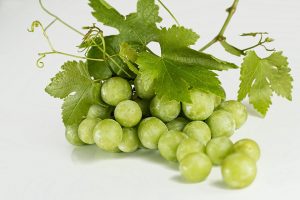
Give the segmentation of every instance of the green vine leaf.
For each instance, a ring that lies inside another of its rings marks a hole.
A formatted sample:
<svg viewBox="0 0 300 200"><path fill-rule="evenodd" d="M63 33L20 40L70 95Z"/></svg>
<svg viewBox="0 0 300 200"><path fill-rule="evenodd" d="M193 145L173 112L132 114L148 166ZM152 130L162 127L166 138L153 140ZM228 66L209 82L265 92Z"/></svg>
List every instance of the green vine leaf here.
<svg viewBox="0 0 300 200"><path fill-rule="evenodd" d="M265 116L269 108L269 107L272 104L271 97L274 91L278 95L283 97L289 100L292 100L292 82L293 80L290 74L290 68L288 67L288 63L287 58L282 55L282 52L275 52L268 57L264 58L259 58L254 51L248 51L241 68L240 81L241 79L240 87L238 93L238 100L240 101L244 99L248 94L250 103L253 104L254 108L264 116Z"/></svg>
<svg viewBox="0 0 300 200"><path fill-rule="evenodd" d="M100 103L100 84L93 81L90 77L87 66L84 62L68 61L61 67L62 71L57 73L55 77L51 79L51 83L46 87L45 91L52 96L57 98L64 99L64 102L62 108L62 116L64 124L67 125L78 124L83 118L87 114L88 110L91 105Z"/></svg>

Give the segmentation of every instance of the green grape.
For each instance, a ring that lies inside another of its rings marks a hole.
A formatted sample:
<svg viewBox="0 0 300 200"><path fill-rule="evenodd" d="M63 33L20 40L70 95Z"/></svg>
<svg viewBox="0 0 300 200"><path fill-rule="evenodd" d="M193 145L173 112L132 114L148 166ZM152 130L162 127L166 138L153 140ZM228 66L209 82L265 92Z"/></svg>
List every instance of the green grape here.
<svg viewBox="0 0 300 200"><path fill-rule="evenodd" d="M113 152L117 152L119 151L118 147L119 145L122 141L123 132L121 127L119 123L114 120L110 119L105 119L101 121L95 126L93 133L94 133L94 140L97 146L102 149L106 151Z"/></svg>
<svg viewBox="0 0 300 200"><path fill-rule="evenodd" d="M180 161L180 165L179 167L181 174L184 178L186 180L190 182L199 182L205 180L210 173L212 168L212 164L210 160L206 154L199 152L197 153L192 153L186 156Z"/></svg>
<svg viewBox="0 0 300 200"><path fill-rule="evenodd" d="M123 134L121 143L118 146L119 149L124 152L133 152L137 150L139 146L140 142L138 138L137 132L136 128L123 128Z"/></svg>
<svg viewBox="0 0 300 200"><path fill-rule="evenodd" d="M161 119L162 121L167 122L171 121L176 118L179 114L181 109L180 102L179 102L175 100L168 100L164 98L160 98L157 96L155 96L152 100L150 104L150 111L152 115Z"/></svg>
<svg viewBox="0 0 300 200"><path fill-rule="evenodd" d="M160 136L164 133L168 131L167 127L166 126L162 121L155 117L148 117L141 121L138 128L138 135L141 142L144 147L151 149L157 149Z"/></svg>
<svg viewBox="0 0 300 200"><path fill-rule="evenodd" d="M130 99L132 95L132 90L130 85L127 80L124 79L120 77L112 77L103 83L101 90L101 96L104 102L110 105L115 106L122 101Z"/></svg>
<svg viewBox="0 0 300 200"><path fill-rule="evenodd" d="M214 108L216 108L221 104L222 100L222 98L221 97L216 95L212 93L210 93L211 96L214 102Z"/></svg>
<svg viewBox="0 0 300 200"><path fill-rule="evenodd" d="M193 121L189 123L184 127L183 132L184 132L190 137L200 142L205 145L207 144L207 143L211 138L211 132L209 127L205 122L201 121Z"/></svg>
<svg viewBox="0 0 300 200"><path fill-rule="evenodd" d="M150 101L146 99L142 99L138 98L134 100L140 107L142 112L142 116L147 117L145 116L150 116Z"/></svg>
<svg viewBox="0 0 300 200"><path fill-rule="evenodd" d="M179 145L177 149L176 156L178 161L180 161L186 156L192 153L203 152L205 151L205 146L203 144L196 140L192 138L186 138L188 139L184 139Z"/></svg>
<svg viewBox="0 0 300 200"><path fill-rule="evenodd" d="M245 105L238 101L231 100L223 102L220 106L220 108L232 114L233 117L235 121L236 127L236 129L240 128L246 121L248 117L247 109L246 109Z"/></svg>
<svg viewBox="0 0 300 200"><path fill-rule="evenodd" d="M241 153L234 153L226 157L222 163L221 169L224 182L230 187L233 188L242 188L247 186L251 184L254 180L256 176L257 170L256 166L256 162L251 158L245 154Z"/></svg>
<svg viewBox="0 0 300 200"><path fill-rule="evenodd" d="M84 143L89 144L93 144L95 143L93 137L93 130L97 123L102 120L95 118L86 118L88 119L84 119L80 124L78 128L78 135L79 137Z"/></svg>
<svg viewBox="0 0 300 200"><path fill-rule="evenodd" d="M116 121L118 121L122 126L127 127L132 127L138 124L140 121L142 117L142 113L141 109L137 103L131 100L126 100L121 102L115 107L114 114Z"/></svg>
<svg viewBox="0 0 300 200"><path fill-rule="evenodd" d="M182 141L183 140L187 138L187 137L183 132L171 130L163 134L160 138L158 144L158 148L160 153L162 157L169 161L177 161L176 153L177 151L178 146Z"/></svg>
<svg viewBox="0 0 300 200"><path fill-rule="evenodd" d="M234 133L235 129L235 122L232 116L229 112L222 110L218 110L214 112L213 113L209 118L208 117L207 123L210 128L213 139L215 137L225 136L229 137Z"/></svg>
<svg viewBox="0 0 300 200"><path fill-rule="evenodd" d="M238 141L233 145L233 148L234 152L244 153L254 160L257 161L259 160L260 156L260 149L258 144L254 141L250 139L242 139Z"/></svg>
<svg viewBox="0 0 300 200"><path fill-rule="evenodd" d="M142 79L140 75L137 75L136 80L135 78L134 83L137 95L141 98L146 99L151 99L155 94L155 90L154 81L150 81L148 80Z"/></svg>
<svg viewBox="0 0 300 200"><path fill-rule="evenodd" d="M186 125L187 124L190 122L186 119L182 117L179 117L167 123L166 125L168 128L168 130L171 130L182 131Z"/></svg>
<svg viewBox="0 0 300 200"><path fill-rule="evenodd" d="M87 116L87 118L97 118L104 119L109 118L111 117L111 113L113 109L112 108L111 106L107 106L107 107L100 105L92 105L89 109Z"/></svg>
<svg viewBox="0 0 300 200"><path fill-rule="evenodd" d="M81 146L85 144L83 141L81 141L78 135L78 125L74 124L76 125L72 125L66 126L65 135L66 138L69 143L77 146Z"/></svg>
<svg viewBox="0 0 300 200"><path fill-rule="evenodd" d="M206 93L196 89L192 89L191 91L190 89L190 94L192 102L193 103L187 103L183 102L182 104L182 108L185 115L187 117L192 120L204 120L208 118L213 112L214 108L214 101L211 96L210 94Z"/></svg>
<svg viewBox="0 0 300 200"><path fill-rule="evenodd" d="M206 147L206 153L214 165L220 165L227 155L228 155L232 152L233 144L231 140L228 137L224 136L223 136L221 137L214 138L210 141L209 141Z"/></svg>

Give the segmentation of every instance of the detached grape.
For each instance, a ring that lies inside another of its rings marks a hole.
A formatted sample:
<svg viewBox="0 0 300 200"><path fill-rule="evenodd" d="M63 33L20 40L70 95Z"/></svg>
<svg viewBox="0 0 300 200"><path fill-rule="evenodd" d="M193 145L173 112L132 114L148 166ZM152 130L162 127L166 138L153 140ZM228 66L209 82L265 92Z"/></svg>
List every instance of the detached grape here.
<svg viewBox="0 0 300 200"><path fill-rule="evenodd" d="M235 122L232 116L229 112L222 110L217 110L208 118L207 123L209 125L212 135L212 137L216 137L225 136L229 137L234 133L235 129Z"/></svg>
<svg viewBox="0 0 300 200"><path fill-rule="evenodd" d="M138 128L138 135L141 142L144 147L151 149L157 149L160 136L164 133L168 131L167 127L166 126L162 121L155 117L150 117L141 121Z"/></svg>
<svg viewBox="0 0 300 200"><path fill-rule="evenodd" d="M83 120L80 124L78 128L78 135L81 140L85 143L89 144L93 144L95 143L93 137L93 130L96 125L100 120L101 119L93 118L88 118L84 120Z"/></svg>
<svg viewBox="0 0 300 200"><path fill-rule="evenodd" d="M183 158L180 162L180 166L179 167L181 174L184 178L186 180L190 182L199 182L205 180L210 173L212 168L212 164L208 156L203 153L192 153Z"/></svg>
<svg viewBox="0 0 300 200"><path fill-rule="evenodd" d="M176 154L177 149L182 140L186 139L187 137L183 132L171 130L163 134L160 138L158 144L158 148L160 153L162 157L169 161L177 161Z"/></svg>
<svg viewBox="0 0 300 200"><path fill-rule="evenodd" d="M207 143L211 138L211 132L209 127L205 122L201 121L193 121L189 123L184 127L183 132L184 132L190 137L200 142L205 145L207 144Z"/></svg>
<svg viewBox="0 0 300 200"><path fill-rule="evenodd" d="M233 117L235 121L236 127L236 129L240 128L246 121L248 116L247 110L245 106L241 102L232 100L228 101L226 101L221 104L220 107L222 109L232 114Z"/></svg>
<svg viewBox="0 0 300 200"><path fill-rule="evenodd" d="M168 100L164 98L160 98L157 96L155 96L152 100L150 104L150 110L152 115L161 119L162 121L167 122L171 121L176 118L179 114L181 109L180 102L179 102L175 100Z"/></svg>
<svg viewBox="0 0 300 200"><path fill-rule="evenodd" d="M75 125L66 126L65 134L67 141L71 144L78 146L84 145L85 143L81 140L80 139L78 135L78 125L75 124Z"/></svg>
<svg viewBox="0 0 300 200"><path fill-rule="evenodd" d="M120 102L116 107L114 113L115 118L122 126L127 127L132 127L138 124L140 121L142 117L142 112L138 104L135 102L131 100L127 100Z"/></svg>
<svg viewBox="0 0 300 200"><path fill-rule="evenodd" d="M113 77L104 82L101 89L101 96L104 102L110 105L115 106L122 101L131 99L132 94L132 90L130 85L127 80L124 79L120 77Z"/></svg>
<svg viewBox="0 0 300 200"><path fill-rule="evenodd" d="M208 118L213 112L214 108L214 100L213 100L211 95L209 94L196 89L192 89L190 92L192 103L187 103L183 102L182 104L182 108L185 115L187 117L192 120L204 120Z"/></svg>
<svg viewBox="0 0 300 200"><path fill-rule="evenodd" d="M256 168L256 162L245 154L241 153L234 153L225 158L225 159L222 163L221 169L224 182L230 187L235 188L242 188L247 186L251 184L254 180L256 176L257 169Z"/></svg>
<svg viewBox="0 0 300 200"><path fill-rule="evenodd" d="M101 121L95 126L93 133L94 133L94 140L97 146L102 149L111 152L117 152L119 151L118 147L119 145L122 141L123 132L121 127L119 123L111 119L105 119Z"/></svg>
<svg viewBox="0 0 300 200"><path fill-rule="evenodd" d="M234 144L233 148L234 152L236 152L243 153L247 155L255 161L259 160L260 156L260 149L258 144L254 141L250 139L241 139Z"/></svg>

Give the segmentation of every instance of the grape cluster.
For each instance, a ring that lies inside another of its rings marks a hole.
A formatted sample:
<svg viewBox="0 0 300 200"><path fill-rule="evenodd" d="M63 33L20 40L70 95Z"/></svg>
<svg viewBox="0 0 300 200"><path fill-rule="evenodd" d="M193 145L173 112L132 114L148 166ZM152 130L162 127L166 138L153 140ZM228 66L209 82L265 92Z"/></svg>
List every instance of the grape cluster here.
<svg viewBox="0 0 300 200"><path fill-rule="evenodd" d="M199 182L205 180L211 171L213 165L220 165L224 182L232 188L242 188L252 183L256 175L256 162L260 156L260 149L255 141L248 139L241 139L234 144L229 137L234 134L235 130L241 127L247 119L247 110L243 104L235 100L224 101L218 96L195 89L190 90L191 101L187 103L155 96L154 83L150 80L144 80L139 76L131 83L122 77L113 77L103 82L101 89L101 98L106 105L91 105L86 117L80 124L66 127L66 138L73 145L95 144L103 150L110 152L133 152L141 148L158 149L162 157L169 161L179 162L179 169L184 179L190 182Z"/></svg>

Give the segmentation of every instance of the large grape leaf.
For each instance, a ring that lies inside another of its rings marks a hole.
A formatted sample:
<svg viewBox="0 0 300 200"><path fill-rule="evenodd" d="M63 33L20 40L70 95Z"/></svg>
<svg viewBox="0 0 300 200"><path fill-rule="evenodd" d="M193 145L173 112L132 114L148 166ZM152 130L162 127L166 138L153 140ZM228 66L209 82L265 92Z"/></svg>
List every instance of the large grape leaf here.
<svg viewBox="0 0 300 200"><path fill-rule="evenodd" d="M100 103L100 84L93 81L90 77L86 63L82 62L71 61L65 63L62 67L62 72L57 73L55 77L51 79L51 83L46 87L45 91L52 96L57 98L64 99L64 102L62 108L62 117L65 125L79 124L83 117L87 114L88 110L91 105Z"/></svg>
<svg viewBox="0 0 300 200"><path fill-rule="evenodd" d="M241 69L240 76L241 81L240 86L238 93L238 100L243 100L248 94L250 103L253 104L254 108L264 116L265 116L269 108L272 103L271 98L273 92L289 100L292 100L292 82L293 80L290 74L290 68L288 67L288 63L287 58L282 55L282 52L275 52L268 57L264 58L259 58L254 51L249 51L244 59Z"/></svg>
<svg viewBox="0 0 300 200"><path fill-rule="evenodd" d="M121 41L128 42L134 42L139 43L145 46L151 41L157 40L159 30L155 24L162 20L158 15L159 7L156 5L154 0L138 0L137 7L137 12L130 14L126 16L121 15L118 11L111 6L104 0L88 0L90 1L89 5L95 10L92 13L95 18L100 22L104 24L118 29L120 34L118 36L120 39L120 43Z"/></svg>

